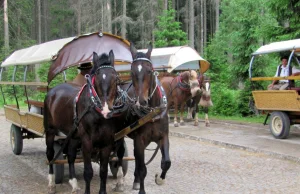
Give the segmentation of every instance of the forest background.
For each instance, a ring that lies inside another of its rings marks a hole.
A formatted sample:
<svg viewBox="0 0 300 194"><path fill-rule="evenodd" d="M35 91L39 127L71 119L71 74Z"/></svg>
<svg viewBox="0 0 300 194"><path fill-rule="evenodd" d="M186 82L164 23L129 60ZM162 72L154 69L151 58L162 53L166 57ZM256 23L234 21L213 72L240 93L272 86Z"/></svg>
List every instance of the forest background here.
<svg viewBox="0 0 300 194"><path fill-rule="evenodd" d="M248 75L249 62L251 57L251 53L262 45L275 41L300 38L300 1L296 0L184 0L57 0L0 0L0 16L5 19L0 19L0 62L14 50L57 39L74 36L99 30L121 36L133 42L139 49L146 48L150 40L157 47L175 46L187 44L195 49L206 59L211 63L211 67L206 74L211 77L212 97L214 104L209 113L218 115L228 115L251 116L256 112L251 105L251 90ZM274 74L275 68L279 63L280 54L258 60L253 73L257 76L263 76L269 73ZM256 83L252 84L252 88L266 88L267 83Z"/></svg>

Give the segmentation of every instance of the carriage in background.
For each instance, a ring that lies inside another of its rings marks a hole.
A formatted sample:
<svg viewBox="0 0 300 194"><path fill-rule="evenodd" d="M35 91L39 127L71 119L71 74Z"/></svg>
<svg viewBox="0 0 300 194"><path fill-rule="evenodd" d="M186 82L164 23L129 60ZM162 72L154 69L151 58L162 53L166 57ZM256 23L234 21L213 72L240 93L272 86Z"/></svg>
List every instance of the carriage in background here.
<svg viewBox="0 0 300 194"><path fill-rule="evenodd" d="M125 80L129 80L130 65L132 61L132 57L129 48L129 42L117 36L106 33L97 32L80 36L61 39L52 41L15 51L1 64L0 85L4 101L4 108L6 120L12 123L10 137L12 150L14 154L18 155L22 153L23 145L23 139L38 138L43 138L44 134L43 119L44 97L46 92L57 83L67 81L68 71L73 67L92 61L92 54L94 51L98 53L107 53L111 50L114 50L115 60L115 68L121 75L121 79ZM163 76L172 72L190 69L198 70L203 74L209 67L209 63L199 56L197 52L189 47L185 46L181 47L177 47L153 49L151 58L155 70L160 72ZM55 166L55 182L59 183L63 182L65 157L61 153ZM43 66L46 62L50 63L47 80L42 80L37 76L37 68L48 68ZM62 134L56 134L56 153L60 148L62 143L66 137ZM127 161L124 161L123 171L127 172ZM27 109L21 106L20 100L27 104ZM116 169L111 166L111 170L114 176L116 176ZM14 100L7 98L7 94L14 96ZM80 162L83 160L79 159L76 161ZM133 158L127 158L129 161Z"/></svg>
<svg viewBox="0 0 300 194"><path fill-rule="evenodd" d="M275 138L281 139L288 138L290 130L290 125L300 124L299 116L300 114L300 104L299 102L300 98L299 94L300 88L292 86L285 90L255 90L251 92L253 96L256 108L261 111L264 111L267 115L265 122L266 123L269 116L270 116L269 125L270 130L272 134ZM249 76L251 81L261 81L284 80L300 80L300 76L279 77L254 77L252 74L252 69L255 68L254 61L261 57L266 56L270 54L278 54L281 52L285 53L288 52L289 54L288 67L292 64L299 69L300 65L299 61L300 51L300 39L293 40L285 41L271 43L267 45L262 46L252 54L252 58L250 63L249 72ZM273 76L276 69L274 68L271 76Z"/></svg>

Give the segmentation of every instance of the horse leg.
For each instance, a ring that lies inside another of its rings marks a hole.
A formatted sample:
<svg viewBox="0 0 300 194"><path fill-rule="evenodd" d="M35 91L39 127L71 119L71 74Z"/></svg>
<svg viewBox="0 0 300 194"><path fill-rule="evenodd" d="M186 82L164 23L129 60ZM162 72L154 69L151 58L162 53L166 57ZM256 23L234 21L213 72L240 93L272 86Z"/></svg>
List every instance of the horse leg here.
<svg viewBox="0 0 300 194"><path fill-rule="evenodd" d="M178 127L179 126L177 120L178 107L178 103L176 99L174 102L174 110L175 108L174 113L174 127Z"/></svg>
<svg viewBox="0 0 300 194"><path fill-rule="evenodd" d="M169 155L169 138L167 133L166 133L161 141L160 146L161 153L162 155L161 166L162 172L160 176L159 177L157 173L155 176L155 180L156 184L160 185L164 184L165 178L166 178L166 174L168 170L171 166L171 161Z"/></svg>
<svg viewBox="0 0 300 194"><path fill-rule="evenodd" d="M206 107L204 108L205 116L205 126L208 127L210 126L210 123L208 119L208 107Z"/></svg>
<svg viewBox="0 0 300 194"><path fill-rule="evenodd" d="M119 192L123 192L124 190L124 185L125 179L124 181L125 177L124 176L122 167L124 154L125 152L124 141L124 137L121 141L120 139L120 144L121 144L117 152L118 161L117 162L118 171L117 174L117 184L114 190L114 191Z"/></svg>
<svg viewBox="0 0 300 194"><path fill-rule="evenodd" d="M143 194L147 193L145 191L144 184L144 180L147 174L147 169L145 163L145 159L144 152L145 146L144 142L141 137L136 137L134 141L134 154L136 162L136 166L135 173L137 172L138 176L140 179L140 187L139 194Z"/></svg>
<svg viewBox="0 0 300 194"><path fill-rule="evenodd" d="M46 153L48 161L49 162L51 162L53 160L55 151L54 150L54 144L55 130L51 128L47 128L49 129L45 130L46 138ZM48 181L49 181L48 186L48 193L51 194L56 192L55 180L53 168L53 164L49 164L49 168Z"/></svg>
<svg viewBox="0 0 300 194"><path fill-rule="evenodd" d="M139 190L140 188L140 178L138 172L138 162L136 158L135 161L135 165L134 178L133 189L135 190Z"/></svg>
<svg viewBox="0 0 300 194"><path fill-rule="evenodd" d="M77 149L80 143L79 144L79 140L74 139L70 139L70 141L68 145L68 155L69 173L69 183L72 187L72 194L77 194L80 189L78 185L78 183L76 177L75 171L75 167L74 165L77 153Z"/></svg>
<svg viewBox="0 0 300 194"><path fill-rule="evenodd" d="M100 157L100 170L99 174L100 178L100 189L99 194L107 194L106 190L106 186L108 170L109 157L112 150L112 146L108 146L102 149L101 148Z"/></svg>
<svg viewBox="0 0 300 194"><path fill-rule="evenodd" d="M193 107L189 108L191 107L188 107L187 118L188 119L192 119L192 117Z"/></svg>
<svg viewBox="0 0 300 194"><path fill-rule="evenodd" d="M92 143L90 139L89 139L86 134L85 137L82 138L82 151L84 162L84 172L83 174L85 182L86 187L85 190L85 194L90 194L90 183L93 176L93 171L91 161Z"/></svg>
<svg viewBox="0 0 300 194"><path fill-rule="evenodd" d="M195 111L194 122L194 126L198 126L199 125L198 114L199 109L197 104L195 104Z"/></svg>
<svg viewBox="0 0 300 194"><path fill-rule="evenodd" d="M183 119L184 107L184 105L186 104L182 103L180 109L180 125L184 126L183 125L185 124Z"/></svg>

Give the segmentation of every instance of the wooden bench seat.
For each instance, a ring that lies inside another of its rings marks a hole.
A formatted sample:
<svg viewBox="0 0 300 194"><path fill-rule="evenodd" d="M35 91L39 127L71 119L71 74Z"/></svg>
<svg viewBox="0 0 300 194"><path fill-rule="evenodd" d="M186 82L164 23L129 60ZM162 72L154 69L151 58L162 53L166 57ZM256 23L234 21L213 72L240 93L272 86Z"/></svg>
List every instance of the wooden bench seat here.
<svg viewBox="0 0 300 194"><path fill-rule="evenodd" d="M35 107L44 108L44 102L32 100L25 100L25 104L26 102L27 104L35 106Z"/></svg>

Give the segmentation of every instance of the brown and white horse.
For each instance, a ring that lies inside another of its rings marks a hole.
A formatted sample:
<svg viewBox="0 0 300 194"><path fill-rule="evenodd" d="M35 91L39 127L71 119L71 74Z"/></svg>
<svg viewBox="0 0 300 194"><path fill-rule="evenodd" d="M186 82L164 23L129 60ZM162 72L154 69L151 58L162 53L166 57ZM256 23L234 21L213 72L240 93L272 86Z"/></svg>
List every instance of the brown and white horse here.
<svg viewBox="0 0 300 194"><path fill-rule="evenodd" d="M173 104L174 108L174 126L178 128L177 115L178 111L178 107L180 107L180 124L184 126L183 114L184 108L187 101L195 96L200 94L201 90L200 89L199 83L197 79L197 74L194 70L190 70L188 71L182 72L179 76L175 77L176 78L169 76L164 77L161 79L162 85L166 92L168 103L168 111Z"/></svg>
<svg viewBox="0 0 300 194"><path fill-rule="evenodd" d="M197 126L199 125L198 117L199 107L198 105L202 106L205 114L205 126L207 126L207 128L210 124L208 117L208 108L213 105L211 98L210 81L209 77L203 76L205 75L200 75L198 81L199 79L199 84L201 88L201 92L202 91L200 95L197 95L191 99L187 101L187 105L188 109L187 119L195 118L194 119L194 125Z"/></svg>

